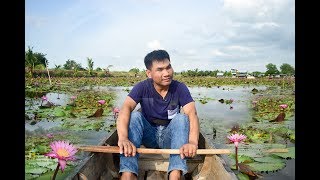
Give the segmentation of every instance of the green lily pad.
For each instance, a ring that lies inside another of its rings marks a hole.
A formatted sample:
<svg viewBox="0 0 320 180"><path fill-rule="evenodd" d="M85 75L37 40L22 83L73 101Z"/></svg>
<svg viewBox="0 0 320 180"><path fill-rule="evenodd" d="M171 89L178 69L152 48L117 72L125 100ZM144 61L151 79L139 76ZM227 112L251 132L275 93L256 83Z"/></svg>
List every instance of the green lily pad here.
<svg viewBox="0 0 320 180"><path fill-rule="evenodd" d="M58 117L62 117L66 116L66 114L64 110L59 108L56 108L54 111L54 116Z"/></svg>
<svg viewBox="0 0 320 180"><path fill-rule="evenodd" d="M39 174L39 175L47 172L48 170L47 168L41 167L27 166L25 166L25 173L35 174Z"/></svg>
<svg viewBox="0 0 320 180"><path fill-rule="evenodd" d="M270 156L260 157L252 158L255 160L253 161L264 163L282 163L284 160L281 158L277 156L276 156L268 155Z"/></svg>
<svg viewBox="0 0 320 180"><path fill-rule="evenodd" d="M239 173L236 175L238 179L239 180L250 180L249 176L246 174L239 172L241 173Z"/></svg>
<svg viewBox="0 0 320 180"><path fill-rule="evenodd" d="M287 158L285 159L290 158L295 158L295 147L291 147L287 148L288 150L288 152L286 153L271 153L282 158Z"/></svg>
<svg viewBox="0 0 320 180"><path fill-rule="evenodd" d="M267 172L279 170L284 168L286 164L285 163L284 161L280 162L280 161L272 163L268 162L256 162L246 164L249 165L252 169L254 171L263 172Z"/></svg>

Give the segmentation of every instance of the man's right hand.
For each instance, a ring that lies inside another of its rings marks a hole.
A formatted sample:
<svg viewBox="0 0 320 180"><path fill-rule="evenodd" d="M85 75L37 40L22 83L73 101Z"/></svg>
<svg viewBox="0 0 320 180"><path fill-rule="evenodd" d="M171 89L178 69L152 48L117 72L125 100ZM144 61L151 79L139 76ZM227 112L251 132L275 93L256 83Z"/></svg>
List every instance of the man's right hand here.
<svg viewBox="0 0 320 180"><path fill-rule="evenodd" d="M120 149L120 154L124 154L127 157L135 156L136 154L137 149L135 145L129 140L127 139L123 140L119 140L118 142L118 145Z"/></svg>

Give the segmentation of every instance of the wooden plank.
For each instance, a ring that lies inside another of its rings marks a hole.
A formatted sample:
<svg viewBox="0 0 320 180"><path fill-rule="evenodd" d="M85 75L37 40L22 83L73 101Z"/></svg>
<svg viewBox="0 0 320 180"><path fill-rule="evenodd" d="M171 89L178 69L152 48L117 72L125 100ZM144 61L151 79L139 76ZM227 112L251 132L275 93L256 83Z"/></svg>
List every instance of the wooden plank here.
<svg viewBox="0 0 320 180"><path fill-rule="evenodd" d="M110 153L120 153L120 148L117 146L97 146L91 145L93 146L82 146L76 147L80 150L85 151L95 152ZM137 152L143 154L180 154L179 149L160 149L142 148L137 148ZM196 155L197 154L230 154L232 150L228 149L197 149Z"/></svg>

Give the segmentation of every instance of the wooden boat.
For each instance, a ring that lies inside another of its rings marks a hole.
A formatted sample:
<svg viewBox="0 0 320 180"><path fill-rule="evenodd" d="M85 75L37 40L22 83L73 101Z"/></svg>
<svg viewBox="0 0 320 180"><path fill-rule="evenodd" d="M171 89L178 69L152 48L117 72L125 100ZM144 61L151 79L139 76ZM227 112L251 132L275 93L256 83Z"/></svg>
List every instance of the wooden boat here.
<svg viewBox="0 0 320 180"><path fill-rule="evenodd" d="M114 180L119 179L119 153L90 152L88 156L75 169L68 177L73 180ZM228 180L237 179L234 173L220 156L215 154L198 154L196 157L187 159L188 168L188 172L182 179L198 180L202 179L205 180L209 179L216 180ZM139 172L138 179L141 180L145 179L150 180L168 179L166 172L169 164L169 154L140 154L139 163ZM101 141L100 146L105 146L109 145L113 146L117 146L118 139L117 132L115 131ZM213 145L200 133L198 145L200 149L214 149Z"/></svg>

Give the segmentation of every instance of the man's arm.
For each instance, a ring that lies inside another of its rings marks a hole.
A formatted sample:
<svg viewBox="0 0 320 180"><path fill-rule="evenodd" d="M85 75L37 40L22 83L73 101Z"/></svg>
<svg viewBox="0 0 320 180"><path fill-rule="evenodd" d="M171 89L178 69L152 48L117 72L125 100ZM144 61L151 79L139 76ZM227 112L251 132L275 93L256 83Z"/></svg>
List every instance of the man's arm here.
<svg viewBox="0 0 320 180"><path fill-rule="evenodd" d="M199 120L197 114L196 108L195 106L195 102L191 102L183 106L183 112L188 116L190 124L189 141L189 143L182 146L180 149L181 158L184 158L184 156L190 157L194 157L196 155L196 151L198 147L199 133Z"/></svg>
<svg viewBox="0 0 320 180"><path fill-rule="evenodd" d="M135 156L136 152L136 148L133 144L128 138L128 129L131 112L134 110L137 104L131 97L127 96L122 106L117 119L117 125L118 141L118 145L120 149L120 153L124 153L125 156Z"/></svg>

